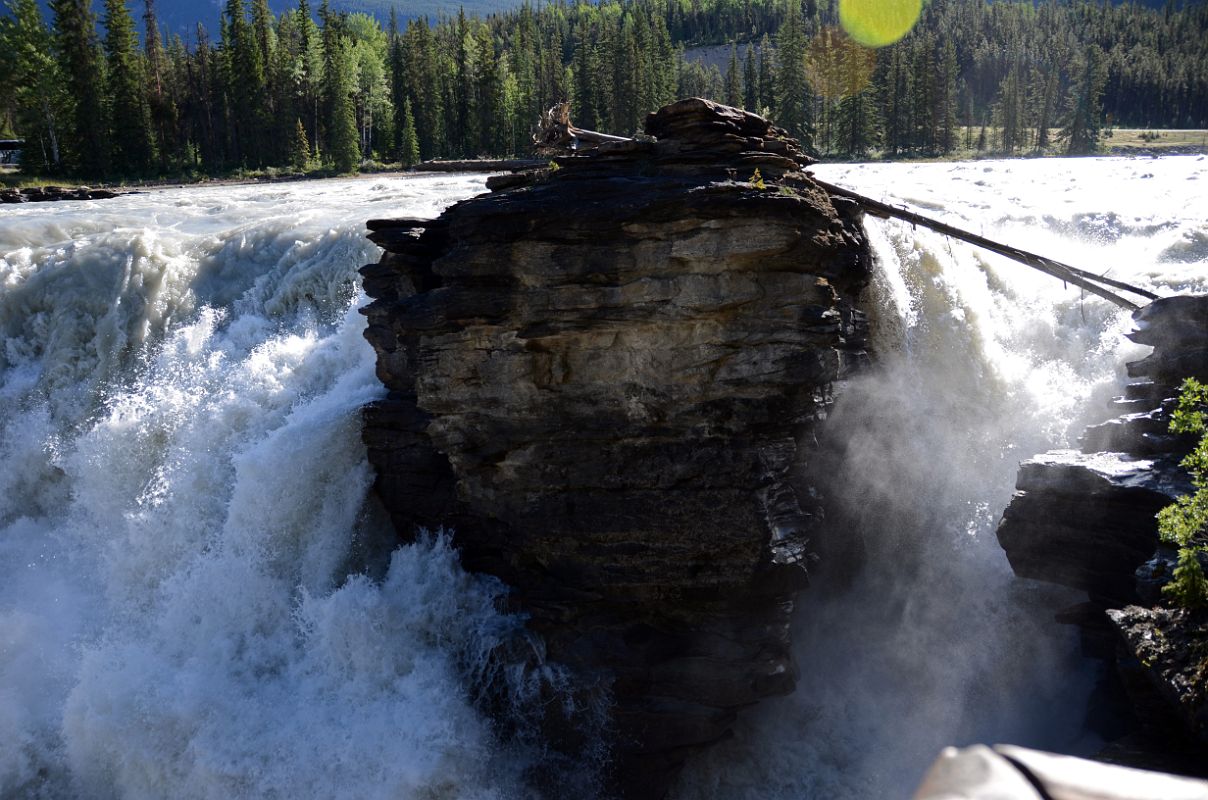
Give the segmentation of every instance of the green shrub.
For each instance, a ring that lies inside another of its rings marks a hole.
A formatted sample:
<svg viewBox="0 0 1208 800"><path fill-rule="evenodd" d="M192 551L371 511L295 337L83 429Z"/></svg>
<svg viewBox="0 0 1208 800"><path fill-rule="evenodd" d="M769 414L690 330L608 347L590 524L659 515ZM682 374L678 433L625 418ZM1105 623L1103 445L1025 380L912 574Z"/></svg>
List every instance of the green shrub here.
<svg viewBox="0 0 1208 800"><path fill-rule="evenodd" d="M1160 539L1178 548L1178 562L1171 582L1162 590L1177 603L1186 607L1208 607L1208 582L1199 560L1200 554L1208 554L1208 386L1189 377L1182 385L1178 406L1171 421L1170 430L1176 433L1200 434L1200 439L1196 447L1181 463L1191 474L1195 491L1160 511L1158 517Z"/></svg>

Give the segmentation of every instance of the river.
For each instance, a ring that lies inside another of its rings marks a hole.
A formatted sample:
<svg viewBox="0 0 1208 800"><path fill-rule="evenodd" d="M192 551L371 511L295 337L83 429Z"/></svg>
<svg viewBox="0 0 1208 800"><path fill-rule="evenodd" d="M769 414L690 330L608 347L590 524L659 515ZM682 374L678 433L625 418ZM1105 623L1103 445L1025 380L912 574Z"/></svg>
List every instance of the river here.
<svg viewBox="0 0 1208 800"><path fill-rule="evenodd" d="M5 207L0 213L0 797L179 798L505 798L526 796L525 767L536 755L522 744L501 741L468 700L467 682L492 644L520 621L495 611L500 585L463 573L443 536L393 551L388 525L368 493L371 477L359 439L359 407L381 393L363 331L357 268L377 256L362 234L368 217L427 216L483 189L482 176L417 176L161 190L106 201ZM942 744L1005 740L1077 751L1096 746L1081 719L1094 670L1044 610L1060 593L1013 579L992 534L1022 457L1069 441L1121 385L1124 361L1144 351L1122 339L1128 314L1019 265L897 222L868 221L879 264L869 303L876 318L877 370L845 387L822 445L841 517L868 534L868 568L850 583L825 573L800 602L797 637L802 678L797 694L746 714L735 737L687 770L678 797L903 797ZM1163 294L1208 290L1208 161L1202 157L822 166L825 179Z"/></svg>

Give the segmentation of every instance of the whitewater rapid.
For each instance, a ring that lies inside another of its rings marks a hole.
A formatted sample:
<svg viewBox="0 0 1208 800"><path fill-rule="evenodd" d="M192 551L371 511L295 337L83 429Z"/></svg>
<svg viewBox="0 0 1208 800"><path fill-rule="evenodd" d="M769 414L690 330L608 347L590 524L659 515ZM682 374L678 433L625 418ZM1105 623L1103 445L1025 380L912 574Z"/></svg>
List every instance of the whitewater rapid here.
<svg viewBox="0 0 1208 800"><path fill-rule="evenodd" d="M440 176L164 190L99 202L34 205L0 209L0 798L528 797L526 747L501 739L468 698L485 655L520 622L496 611L497 583L465 575L442 537L399 549L368 490L372 479L359 438L359 408L382 393L363 331L357 267L378 257L362 226L370 217L427 216L483 189L482 176ZM869 304L877 323L878 370L843 389L822 450L841 514L868 531L870 569L847 586L820 567L815 588L802 597L797 622L802 683L794 697L765 703L742 718L736 737L687 770L679 797L862 798L904 796L941 745L981 739L1075 749L1090 746L1080 714L1091 680L1071 638L1049 624L1050 590L1013 580L992 535L1022 457L1066 442L1122 382L1122 362L1144 350L1125 343L1126 313L1020 266L901 223L868 221L879 264ZM821 166L820 177L1072 263L1150 287L1161 294L1208 290L1208 160L1191 158Z"/></svg>

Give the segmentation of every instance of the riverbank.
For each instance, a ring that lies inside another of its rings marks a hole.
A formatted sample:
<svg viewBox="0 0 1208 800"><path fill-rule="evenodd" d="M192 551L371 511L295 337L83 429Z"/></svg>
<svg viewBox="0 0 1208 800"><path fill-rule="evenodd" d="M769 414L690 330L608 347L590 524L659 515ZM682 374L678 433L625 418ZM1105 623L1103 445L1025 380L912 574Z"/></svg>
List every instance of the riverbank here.
<svg viewBox="0 0 1208 800"><path fill-rule="evenodd" d="M77 186L61 177L49 177L12 171L0 171L0 194L37 191L49 196L41 199L99 199L80 197L49 197L83 190L87 192L109 192L111 196L135 191L192 186L209 186L269 184L338 178L375 177L439 172L505 172L542 166L542 159L485 159L433 160L410 167L404 167L398 164L367 165L354 174L343 174L328 170L295 171L272 168L256 171L239 171L219 176L195 175L181 175L134 180L106 181L91 182L86 186Z"/></svg>

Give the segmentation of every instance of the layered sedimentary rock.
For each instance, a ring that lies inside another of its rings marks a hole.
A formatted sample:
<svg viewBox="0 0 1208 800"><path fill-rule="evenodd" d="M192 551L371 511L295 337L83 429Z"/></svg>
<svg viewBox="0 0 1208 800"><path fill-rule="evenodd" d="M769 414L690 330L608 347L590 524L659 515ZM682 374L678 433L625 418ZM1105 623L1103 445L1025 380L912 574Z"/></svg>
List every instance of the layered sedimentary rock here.
<svg viewBox="0 0 1208 800"><path fill-rule="evenodd" d="M788 623L794 595L804 584L818 512L808 473L815 431L828 412L833 385L864 359L866 325L856 306L871 264L854 207L831 199L801 171L809 162L792 140L757 116L693 99L662 109L647 120L647 138L560 157L549 170L492 180L496 191L453 206L437 220L373 220L371 238L388 252L363 272L369 296L367 337L378 353L378 373L390 396L366 409L364 434L380 494L402 537L422 527L452 527L466 567L498 576L511 587L513 606L525 613L540 657L565 666L605 704L613 789L629 797L661 797L686 755L724 736L741 708L794 687ZM546 732L574 730L560 709L546 713ZM583 743L560 732L552 744L572 751Z"/></svg>
<svg viewBox="0 0 1208 800"><path fill-rule="evenodd" d="M1175 759L1150 762L1173 768L1187 768L1208 749L1205 702L1208 691L1208 612L1177 611L1160 606L1176 560L1173 549L1159 542L1155 514L1178 497L1194 491L1188 474L1179 464L1195 444L1195 437L1169 434L1169 422L1182 381L1189 376L1208 381L1208 297L1179 296L1155 301L1134 314L1138 329L1129 338L1154 348L1151 356L1127 366L1134 381L1114 403L1121 415L1085 430L1079 451L1055 451L1029 460L1020 467L1016 493L999 526L998 538L1017 574L1086 590L1090 601L1058 617L1081 625L1089 653L1114 660L1137 716L1139 750L1173 752ZM1150 760L1154 752L1131 755Z"/></svg>

